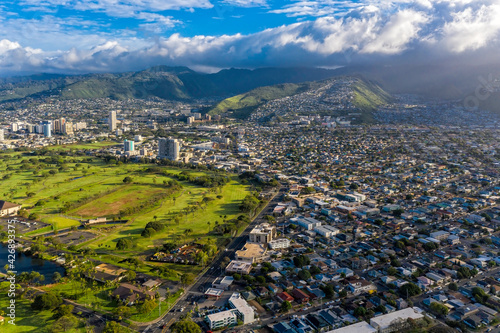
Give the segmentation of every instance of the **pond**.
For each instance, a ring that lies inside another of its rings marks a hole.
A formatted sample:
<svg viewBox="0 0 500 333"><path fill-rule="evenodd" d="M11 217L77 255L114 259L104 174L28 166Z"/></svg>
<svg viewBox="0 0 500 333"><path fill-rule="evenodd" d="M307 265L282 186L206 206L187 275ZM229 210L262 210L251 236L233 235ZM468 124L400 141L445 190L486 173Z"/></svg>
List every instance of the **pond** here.
<svg viewBox="0 0 500 333"><path fill-rule="evenodd" d="M21 252L16 252L15 269L18 275L23 272L27 272L36 271L45 276L45 280L40 284L49 284L54 283L52 279L54 272L59 272L60 276L65 276L65 268L58 264L54 262L41 259L26 255ZM4 271L4 267L8 262L8 249L6 245L0 244L0 268L3 273Z"/></svg>

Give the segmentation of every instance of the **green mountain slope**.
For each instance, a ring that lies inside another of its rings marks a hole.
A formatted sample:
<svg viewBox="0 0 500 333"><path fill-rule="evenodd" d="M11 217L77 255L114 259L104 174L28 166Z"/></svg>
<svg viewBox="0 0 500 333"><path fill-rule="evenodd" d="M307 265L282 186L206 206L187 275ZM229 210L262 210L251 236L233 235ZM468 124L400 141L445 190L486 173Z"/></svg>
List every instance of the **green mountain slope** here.
<svg viewBox="0 0 500 333"><path fill-rule="evenodd" d="M233 116L240 118L244 118L250 114L251 112L264 103L268 101L294 95L308 90L315 86L319 85L321 83L310 82L299 84L283 84L272 86L260 87L243 94L237 95L226 99L217 104L214 108L209 111L209 115L221 114L229 111L233 111Z"/></svg>
<svg viewBox="0 0 500 333"><path fill-rule="evenodd" d="M156 66L143 71L112 74L94 74L71 76L60 76L44 75L4 79L0 80L0 101L4 101L27 97L36 97L42 95L58 95L64 99L81 99L110 98L120 100L132 98L148 98L155 97L173 100L189 100L199 98L220 98L243 93L259 87L287 83L298 83L325 79L333 76L333 70L313 68L264 68L252 70L240 69L230 69L211 74L197 73L185 67Z"/></svg>
<svg viewBox="0 0 500 333"><path fill-rule="evenodd" d="M324 103L331 104L328 100L334 94L340 94L346 89L352 92L352 104L361 115L361 122L373 122L372 113L378 106L390 103L392 99L391 95L386 92L377 84L359 77L344 77L349 83L338 83L333 84L331 79L321 81L309 82L298 84L282 84L257 88L246 93L237 95L226 99L220 102L208 112L212 115L226 113L232 117L241 118L243 119L248 117L259 107L265 104L266 102L307 92L314 94L304 97L308 100L316 100L318 107L315 111L320 112L321 105ZM348 104L351 100L343 96L335 101ZM342 112L323 112L321 113L338 116L344 115ZM297 102L300 103L300 96ZM289 110L292 113L297 111Z"/></svg>

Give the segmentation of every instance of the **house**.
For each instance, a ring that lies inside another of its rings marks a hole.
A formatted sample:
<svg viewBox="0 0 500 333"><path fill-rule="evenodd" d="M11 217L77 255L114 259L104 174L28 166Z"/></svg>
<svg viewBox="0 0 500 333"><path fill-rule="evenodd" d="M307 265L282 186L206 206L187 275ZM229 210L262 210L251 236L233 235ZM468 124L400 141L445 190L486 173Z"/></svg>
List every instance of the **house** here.
<svg viewBox="0 0 500 333"><path fill-rule="evenodd" d="M0 216L5 216L16 215L19 210L21 209L21 205L20 205L2 200L0 200Z"/></svg>
<svg viewBox="0 0 500 333"><path fill-rule="evenodd" d="M276 295L278 299L279 299L283 302L287 301L292 302L294 301L294 299L289 293L285 292L281 292Z"/></svg>
<svg viewBox="0 0 500 333"><path fill-rule="evenodd" d="M349 282L349 288L352 293L359 293L366 292L371 293L375 291L376 291L376 287L370 282L366 280L358 279L360 280L353 280Z"/></svg>
<svg viewBox="0 0 500 333"><path fill-rule="evenodd" d="M124 303L128 305L132 305L138 302L143 301L148 299L152 299L155 297L155 293L151 291L140 288L131 284L125 283L121 283L115 291L113 291L112 295L117 298Z"/></svg>
<svg viewBox="0 0 500 333"><path fill-rule="evenodd" d="M301 290L299 289L293 289L292 292L292 296L300 303L305 303L309 302L310 298L308 295Z"/></svg>
<svg viewBox="0 0 500 333"><path fill-rule="evenodd" d="M158 280L149 279L141 285L148 290L152 290L158 287L162 284L162 282Z"/></svg>

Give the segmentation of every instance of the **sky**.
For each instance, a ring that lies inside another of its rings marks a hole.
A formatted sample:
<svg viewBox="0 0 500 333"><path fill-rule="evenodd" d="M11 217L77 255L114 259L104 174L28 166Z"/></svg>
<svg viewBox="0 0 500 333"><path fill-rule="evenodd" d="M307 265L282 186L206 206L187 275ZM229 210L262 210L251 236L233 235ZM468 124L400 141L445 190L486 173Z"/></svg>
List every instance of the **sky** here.
<svg viewBox="0 0 500 333"><path fill-rule="evenodd" d="M115 72L139 70L155 65L184 66L203 72L213 72L229 67L249 68L279 66L309 66L333 68L343 66L396 61L427 61L464 56L472 59L478 55L488 54L494 57L500 55L500 0L369 0L363 1L321 0L70 0L3 0L0 4L0 76L40 73L68 73Z"/></svg>

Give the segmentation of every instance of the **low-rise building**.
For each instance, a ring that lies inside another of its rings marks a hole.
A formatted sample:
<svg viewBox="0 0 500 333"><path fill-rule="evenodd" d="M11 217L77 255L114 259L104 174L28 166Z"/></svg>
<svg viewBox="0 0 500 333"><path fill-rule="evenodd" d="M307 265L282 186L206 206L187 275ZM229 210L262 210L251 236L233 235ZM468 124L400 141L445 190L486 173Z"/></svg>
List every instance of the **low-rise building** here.
<svg viewBox="0 0 500 333"><path fill-rule="evenodd" d="M398 331L403 331L409 328L411 324L408 323L408 319L418 320L425 317L415 308L408 308L401 310L375 317L370 320L370 325L376 329L380 333L388 333Z"/></svg>
<svg viewBox="0 0 500 333"><path fill-rule="evenodd" d="M236 311L234 310L228 310L221 312L208 315L207 314L206 320L211 330L215 330L230 326L233 326L237 324L237 318Z"/></svg>
<svg viewBox="0 0 500 333"><path fill-rule="evenodd" d="M275 239L269 242L268 243L269 248L270 248L274 250L280 249L284 249L290 247L290 240L286 238L278 238L280 239Z"/></svg>
<svg viewBox="0 0 500 333"><path fill-rule="evenodd" d="M252 263L256 262L260 262L264 260L267 256L266 257L267 248L262 244L255 243L251 243L247 242L241 250L236 251L236 260L245 261Z"/></svg>
<svg viewBox="0 0 500 333"><path fill-rule="evenodd" d="M232 260L228 265L225 270L226 273L231 274L237 273L246 275L249 274L252 269L252 263L244 261L234 260Z"/></svg>

